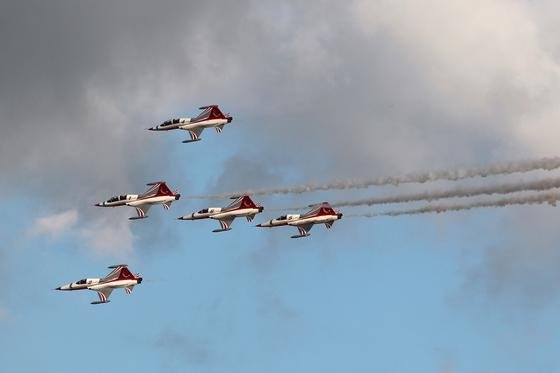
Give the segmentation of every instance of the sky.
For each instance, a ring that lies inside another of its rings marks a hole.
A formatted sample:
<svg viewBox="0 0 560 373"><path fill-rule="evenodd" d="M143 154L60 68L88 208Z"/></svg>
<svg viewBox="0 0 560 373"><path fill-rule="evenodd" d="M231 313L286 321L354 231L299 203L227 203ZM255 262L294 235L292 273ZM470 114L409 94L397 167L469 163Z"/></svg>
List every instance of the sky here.
<svg viewBox="0 0 560 373"><path fill-rule="evenodd" d="M288 372L560 372L560 317L558 209L548 205L523 206L410 216L361 218L348 215L422 206L421 201L403 205L341 208L345 217L330 230L317 226L306 239L291 240L292 229L258 229L252 225L281 214L276 208L327 201L356 199L559 176L555 170L465 180L255 197L266 209L252 224L238 218L229 232L215 234L216 221L179 221L174 218L210 206L221 206L229 201L187 198L252 188L271 188L348 179L368 179L424 171L475 167L510 161L556 156L560 130L560 5L554 1L351 0L347 2L323 1L83 1L0 1L0 167L3 177L0 186L4 217L0 235L0 357L5 372L92 372L128 369L138 372ZM168 211L154 206L146 220L129 221L133 208L100 209L91 205L118 194L143 192L146 183L162 179L184 196ZM145 279L130 295L114 290L109 304L93 306L95 292L55 292L52 288L86 277L101 277L116 263L126 263ZM144 130L170 118L195 116L199 106L217 104L234 118L221 135L205 130L199 143L183 144L185 132L152 132Z"/></svg>

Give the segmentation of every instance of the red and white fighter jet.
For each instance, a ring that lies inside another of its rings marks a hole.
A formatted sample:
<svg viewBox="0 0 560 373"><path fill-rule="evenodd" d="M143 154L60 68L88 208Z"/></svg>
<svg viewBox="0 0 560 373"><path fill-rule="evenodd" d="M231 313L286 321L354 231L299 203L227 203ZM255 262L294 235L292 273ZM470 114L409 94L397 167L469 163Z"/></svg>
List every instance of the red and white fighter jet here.
<svg viewBox="0 0 560 373"><path fill-rule="evenodd" d="M195 142L201 140L200 136L205 128L215 128L217 133L221 133L225 125L232 122L233 117L228 114L224 115L218 107L218 105L209 105L198 108L203 111L195 118L178 118L168 120L159 125L147 129L153 131L165 131L179 129L189 131L190 139L182 142L185 143Z"/></svg>
<svg viewBox="0 0 560 373"><path fill-rule="evenodd" d="M92 304L100 304L110 302L109 298L113 290L117 288L124 288L127 294L131 294L134 286L142 282L142 277L138 274L132 274L125 264L115 265L107 267L112 270L108 275L102 278L88 278L57 287L55 290L67 291L80 290L91 290L96 291L99 297L99 301L90 302Z"/></svg>
<svg viewBox="0 0 560 373"><path fill-rule="evenodd" d="M122 195L113 197L106 201L94 204L96 205L94 206L105 207L130 206L135 208L137 212L137 216L128 218L132 220L141 219L148 217L146 214L152 205L159 204L163 205L164 209L169 210L173 201L179 200L181 195L177 191L172 192L164 181L160 181L146 184L151 187L141 195Z"/></svg>
<svg viewBox="0 0 560 373"><path fill-rule="evenodd" d="M302 215L298 214L284 215L279 217L257 225L257 227L273 227L289 225L290 226L295 226L299 231L299 235L290 236L293 238L298 238L310 236L309 230L310 231L314 224L325 224L326 228L330 229L335 221L341 219L343 215L342 213L334 211L328 202L324 202L316 205L309 205L313 208L308 212Z"/></svg>
<svg viewBox="0 0 560 373"><path fill-rule="evenodd" d="M257 214L263 211L264 207L255 203L247 194L239 197L231 197L236 200L224 208L212 207L187 215L182 216L177 219L182 220L195 220L211 218L219 221L221 228L213 230L213 232L221 232L230 230L230 227L234 219L238 217L246 217L247 221L251 222L255 216Z"/></svg>

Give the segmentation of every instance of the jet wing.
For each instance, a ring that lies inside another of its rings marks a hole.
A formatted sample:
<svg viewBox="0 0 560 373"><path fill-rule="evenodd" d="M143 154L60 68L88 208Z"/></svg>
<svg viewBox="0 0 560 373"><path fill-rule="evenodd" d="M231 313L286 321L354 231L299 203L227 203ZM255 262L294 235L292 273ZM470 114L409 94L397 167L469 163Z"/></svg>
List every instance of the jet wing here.
<svg viewBox="0 0 560 373"><path fill-rule="evenodd" d="M295 226L298 228L299 234L300 235L296 235L290 237L292 238L295 238L306 237L310 235L309 232L310 231L314 224L315 223L308 223L304 224Z"/></svg>
<svg viewBox="0 0 560 373"><path fill-rule="evenodd" d="M204 127L195 127L197 128L189 129L188 131L190 135L190 140L183 141L184 143L191 142L199 141L200 140L200 136L204 129Z"/></svg>
<svg viewBox="0 0 560 373"><path fill-rule="evenodd" d="M149 204L145 203L147 204L143 204L132 206L136 209L137 215L136 217L130 217L129 219L131 220L142 219L147 217L147 214L151 206L151 204Z"/></svg>
<svg viewBox="0 0 560 373"><path fill-rule="evenodd" d="M212 231L214 232L220 232L227 231L231 229L230 227L232 223L235 218L234 216L229 216L231 217L226 217L222 219L218 219L219 222L221 226L221 229L218 229Z"/></svg>
<svg viewBox="0 0 560 373"><path fill-rule="evenodd" d="M92 304L96 304L107 303L109 302L109 298L113 290L113 288L112 288L106 287L108 288L97 289L95 290L97 293L99 297L99 301L93 302L90 303Z"/></svg>

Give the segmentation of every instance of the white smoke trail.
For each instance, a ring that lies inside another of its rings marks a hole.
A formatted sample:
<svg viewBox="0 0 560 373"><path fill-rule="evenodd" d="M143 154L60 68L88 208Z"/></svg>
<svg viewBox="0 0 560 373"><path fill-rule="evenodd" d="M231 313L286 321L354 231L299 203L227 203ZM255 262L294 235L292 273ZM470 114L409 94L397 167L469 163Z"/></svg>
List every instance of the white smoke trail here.
<svg viewBox="0 0 560 373"><path fill-rule="evenodd" d="M560 188L560 177L555 178L532 181L522 181L485 186L459 187L448 190L424 191L426 192L404 194L391 196L367 198L355 200L347 200L331 203L331 206L336 207L368 206L375 205L397 203L403 203L419 201L430 201L448 198L454 198L471 197L480 195L509 194L524 191L544 191L556 188ZM270 210L300 210L308 208L308 206L297 206L281 209L267 209Z"/></svg>
<svg viewBox="0 0 560 373"><path fill-rule="evenodd" d="M504 207L514 205L527 205L547 203L555 207L560 198L560 192L544 192L541 193L523 196L518 196L486 201L477 201L460 204L452 204L430 205L414 209L402 210L388 211L377 213L351 214L345 216L350 217L366 217L368 218L386 216L394 217L404 215L413 215L431 213L442 213L446 212L468 210L476 208Z"/></svg>
<svg viewBox="0 0 560 373"><path fill-rule="evenodd" d="M225 198L235 195L262 195L285 194L297 194L315 191L338 189L337 190L367 188L373 186L392 185L396 186L403 183L423 183L431 181L444 180L458 180L468 178L519 173L537 170L545 170L549 171L555 169L560 168L560 157L552 157L533 160L529 160L501 163L483 167L479 167L467 169L447 170L431 171L412 173L399 176L392 176L361 180L357 179L341 180L328 183L312 183L298 186L263 189L248 189L244 191L231 192L198 196L190 196L187 198L208 199L214 199Z"/></svg>

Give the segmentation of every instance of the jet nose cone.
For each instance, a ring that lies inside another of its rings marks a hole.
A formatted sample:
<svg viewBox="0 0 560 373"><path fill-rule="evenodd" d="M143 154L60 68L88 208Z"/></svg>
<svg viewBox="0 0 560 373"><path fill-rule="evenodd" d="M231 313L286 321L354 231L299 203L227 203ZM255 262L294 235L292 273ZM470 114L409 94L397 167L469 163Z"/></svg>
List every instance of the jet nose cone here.
<svg viewBox="0 0 560 373"><path fill-rule="evenodd" d="M62 290L60 286L54 289L55 290Z"/></svg>
<svg viewBox="0 0 560 373"><path fill-rule="evenodd" d="M140 279L139 277L137 281L138 283L139 285L143 280L143 279L141 276Z"/></svg>
<svg viewBox="0 0 560 373"><path fill-rule="evenodd" d="M343 215L342 213L338 213L337 215L339 220L340 219L344 216Z"/></svg>
<svg viewBox="0 0 560 373"><path fill-rule="evenodd" d="M230 116L227 118L227 122L230 123L232 122L233 118L234 117Z"/></svg>
<svg viewBox="0 0 560 373"><path fill-rule="evenodd" d="M258 224L256 225L254 226L256 227L262 227L262 224Z"/></svg>
<svg viewBox="0 0 560 373"><path fill-rule="evenodd" d="M264 209L264 207L263 206L259 206L258 210L260 211L258 212L262 212Z"/></svg>
<svg viewBox="0 0 560 373"><path fill-rule="evenodd" d="M100 207L101 205L101 203L95 203L94 206Z"/></svg>
<svg viewBox="0 0 560 373"><path fill-rule="evenodd" d="M181 194L177 193L175 196L175 200L179 200L181 196Z"/></svg>

